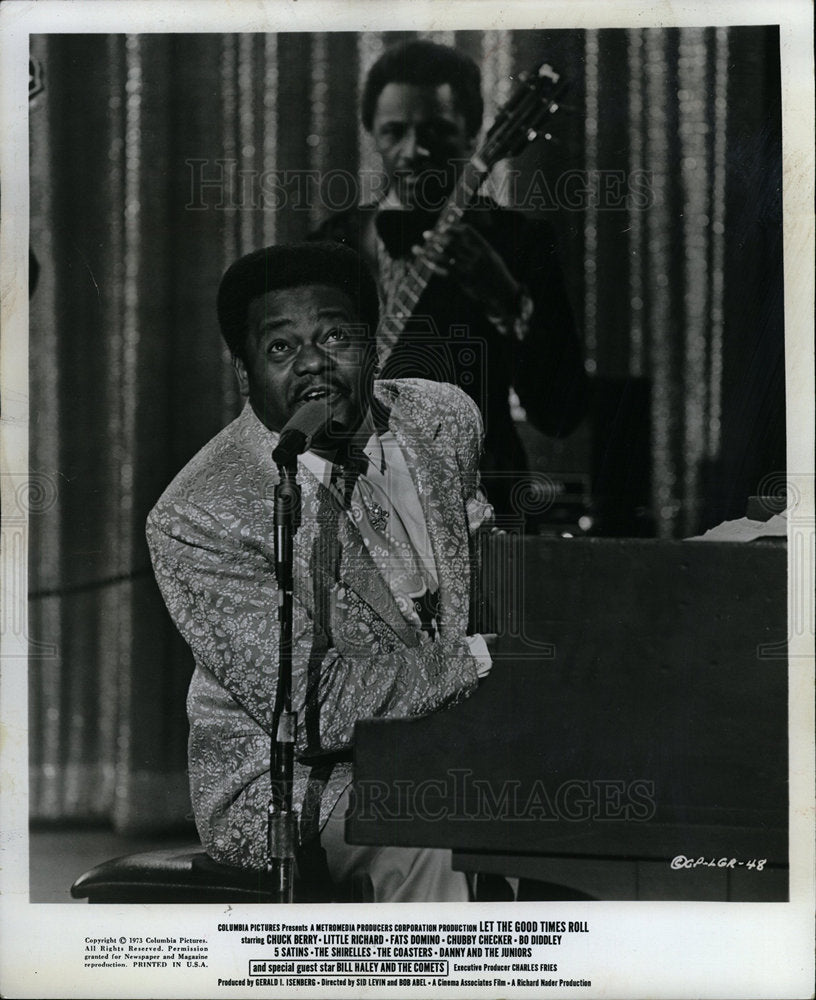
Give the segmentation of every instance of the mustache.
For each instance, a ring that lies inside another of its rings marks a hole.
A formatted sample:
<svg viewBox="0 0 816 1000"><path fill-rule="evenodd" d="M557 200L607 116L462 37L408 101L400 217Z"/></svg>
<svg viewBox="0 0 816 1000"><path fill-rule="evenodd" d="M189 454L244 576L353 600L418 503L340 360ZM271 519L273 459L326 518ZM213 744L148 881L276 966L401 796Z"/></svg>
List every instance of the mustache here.
<svg viewBox="0 0 816 1000"><path fill-rule="evenodd" d="M320 378L303 385L298 386L292 396L290 403L298 403L303 401L308 394L318 390L325 390L327 394L334 393L347 396L350 395L350 389L342 380L335 378Z"/></svg>

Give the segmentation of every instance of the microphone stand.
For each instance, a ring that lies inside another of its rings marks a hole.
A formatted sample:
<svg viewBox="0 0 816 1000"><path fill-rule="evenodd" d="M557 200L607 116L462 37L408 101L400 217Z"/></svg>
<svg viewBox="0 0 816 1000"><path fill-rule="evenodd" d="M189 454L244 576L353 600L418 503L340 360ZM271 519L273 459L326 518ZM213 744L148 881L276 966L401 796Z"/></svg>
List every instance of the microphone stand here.
<svg viewBox="0 0 816 1000"><path fill-rule="evenodd" d="M267 869L273 903L293 903L295 849L297 842L297 814L293 804L293 769L297 724L297 716L292 710L293 554L293 538L300 524L300 488L296 482L297 458L293 457L278 466L280 479L274 490L274 522L275 570L279 591L279 670L272 724L271 758L270 762L271 796L268 809L268 856Z"/></svg>

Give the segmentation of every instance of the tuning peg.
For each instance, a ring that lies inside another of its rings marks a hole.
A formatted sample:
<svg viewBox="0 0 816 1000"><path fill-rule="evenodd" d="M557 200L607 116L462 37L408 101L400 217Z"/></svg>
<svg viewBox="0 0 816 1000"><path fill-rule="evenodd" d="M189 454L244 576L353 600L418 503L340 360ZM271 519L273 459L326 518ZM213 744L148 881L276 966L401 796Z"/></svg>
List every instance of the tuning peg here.
<svg viewBox="0 0 816 1000"><path fill-rule="evenodd" d="M549 132L540 132L535 129L531 128L526 133L525 137L528 142L532 142L538 139L557 145L560 144L559 140L555 138L553 134Z"/></svg>
<svg viewBox="0 0 816 1000"><path fill-rule="evenodd" d="M549 63L543 62L537 67L536 75L540 78L545 77L552 81L553 84L558 84L560 81L560 74L557 73Z"/></svg>

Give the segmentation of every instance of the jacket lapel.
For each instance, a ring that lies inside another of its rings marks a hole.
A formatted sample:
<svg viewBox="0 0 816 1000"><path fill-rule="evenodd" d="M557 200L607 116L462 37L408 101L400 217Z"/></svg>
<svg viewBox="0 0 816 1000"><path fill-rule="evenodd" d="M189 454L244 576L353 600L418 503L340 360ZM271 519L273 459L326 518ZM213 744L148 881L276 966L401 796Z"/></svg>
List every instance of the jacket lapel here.
<svg viewBox="0 0 816 1000"><path fill-rule="evenodd" d="M460 476L455 454L439 436L444 433L438 412L423 410L403 417L401 407L393 406L389 424L403 452L422 507L434 556L439 583L439 620L441 633L451 629L458 634L464 634L469 612L469 582L464 588L461 582L470 580L470 560L467 529L464 514L464 500L458 487L451 488L451 479L458 485Z"/></svg>

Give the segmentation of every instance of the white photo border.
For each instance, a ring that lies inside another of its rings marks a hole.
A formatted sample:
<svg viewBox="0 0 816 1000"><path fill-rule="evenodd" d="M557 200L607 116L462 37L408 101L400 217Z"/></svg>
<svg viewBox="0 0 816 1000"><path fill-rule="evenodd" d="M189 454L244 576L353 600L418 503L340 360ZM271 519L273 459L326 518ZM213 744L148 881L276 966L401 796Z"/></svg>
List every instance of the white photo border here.
<svg viewBox="0 0 816 1000"><path fill-rule="evenodd" d="M438 2L344 3L310 0L223 4L200 0L174 5L146 0L100 0L94 3L10 0L0 7L0 100L2 203L0 242L2 313L0 368L3 491L13 486L15 470L28 470L27 246L28 242L28 101L25 70L30 34L70 32L221 32L502 28L666 27L678 25L779 24L781 45L784 179L785 352L787 380L787 469L801 501L791 532L804 531L811 558L814 517L814 410L813 327L814 305L814 159L813 12L807 0L660 3L642 4L617 0L532 3ZM790 903L546 903L553 918L591 921L586 941L567 940L558 956L565 966L584 969L593 986L584 990L549 988L547 996L662 997L811 997L814 978L813 933L814 885L813 636L792 634L790 653ZM0 995L11 997L142 997L283 996L281 989L217 987L216 977L234 974L246 955L214 931L228 909L230 919L258 919L259 909L218 906L109 905L76 906L29 904L26 643L21 635L0 636L1 783L0 814ZM90 970L83 968L84 938L147 933L160 937L183 933L205 936L211 941L211 963L207 970ZM543 904L473 904L468 904L468 920L518 916ZM376 920L422 921L431 915L426 905L379 906ZM25 579L5 579L4 600L16 607L25 603ZM332 921L371 919L372 909L334 906ZM350 997L353 991L302 988L287 995ZM445 990L450 996L493 997L495 989L473 987ZM457 918L454 904L434 905L433 919ZM393 996L432 995L399 988L387 991ZM309 922L309 907L297 906L297 919ZM535 995L528 991L506 988L504 996ZM812 564L804 578L813 582Z"/></svg>

